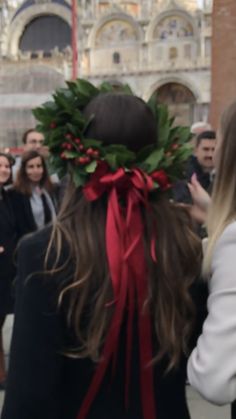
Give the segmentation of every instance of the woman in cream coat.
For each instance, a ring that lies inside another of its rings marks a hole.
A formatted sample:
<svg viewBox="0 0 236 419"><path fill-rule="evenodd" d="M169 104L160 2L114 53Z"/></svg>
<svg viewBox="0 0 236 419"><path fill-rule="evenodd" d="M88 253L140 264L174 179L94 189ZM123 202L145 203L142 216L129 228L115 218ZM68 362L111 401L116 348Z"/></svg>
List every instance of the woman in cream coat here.
<svg viewBox="0 0 236 419"><path fill-rule="evenodd" d="M211 402L219 405L233 402L236 398L236 137L236 103L233 103L225 112L222 117L220 133L215 154L216 166L216 176L212 200L209 206L207 226L208 226L209 237L205 253L203 270L209 281L210 295L208 301L208 315L204 323L202 333L190 357L188 364L188 377L191 385L197 389L203 396ZM202 207L207 206L210 199L205 195L194 177L189 187L195 202Z"/></svg>

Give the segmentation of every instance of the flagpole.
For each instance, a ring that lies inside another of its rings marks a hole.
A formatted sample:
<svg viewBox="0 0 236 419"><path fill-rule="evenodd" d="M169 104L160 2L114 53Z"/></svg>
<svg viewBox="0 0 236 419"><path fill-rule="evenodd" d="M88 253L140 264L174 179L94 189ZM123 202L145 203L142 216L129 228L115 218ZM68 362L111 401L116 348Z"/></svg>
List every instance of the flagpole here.
<svg viewBox="0 0 236 419"><path fill-rule="evenodd" d="M77 10L77 0L72 0L72 78L73 80L77 79L78 75L78 29Z"/></svg>

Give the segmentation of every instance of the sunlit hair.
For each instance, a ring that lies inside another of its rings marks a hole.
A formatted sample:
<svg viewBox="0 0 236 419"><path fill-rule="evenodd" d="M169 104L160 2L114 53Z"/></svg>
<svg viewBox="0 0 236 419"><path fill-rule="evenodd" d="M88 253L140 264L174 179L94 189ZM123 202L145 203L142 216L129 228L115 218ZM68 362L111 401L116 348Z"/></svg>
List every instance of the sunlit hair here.
<svg viewBox="0 0 236 419"><path fill-rule="evenodd" d="M236 159L235 161L236 152L236 101L225 110L222 116L220 129L221 141L221 146L219 152L219 156L216 169L216 176L214 184L212 199L212 203L209 211L207 224L209 237L206 254L204 259L203 270L206 275L210 273L213 252L218 239L227 225L236 218Z"/></svg>
<svg viewBox="0 0 236 419"><path fill-rule="evenodd" d="M29 161L36 158L40 157L40 158L42 162L43 169L43 173L42 178L39 184L40 187L43 187L50 192L52 188L52 184L49 176L48 171L44 157L38 152L35 150L29 150L22 155L22 158L20 167L17 173L16 182L15 180L14 187L15 189L23 194L30 196L31 196L32 192L32 184L26 172L26 166Z"/></svg>
<svg viewBox="0 0 236 419"><path fill-rule="evenodd" d="M66 306L69 325L73 327L79 343L70 354L79 357L89 357L98 362L113 312L113 306L107 303L112 301L112 284L107 259L105 233L107 206L107 195L93 202L87 202L82 191L70 183L65 195L59 215L53 230L46 260L47 268L61 276L67 283L60 294L59 303ZM181 356L187 349L187 344L193 327L194 308L190 293L190 288L195 277L200 269L201 248L198 240L192 232L187 214L180 208L174 206L164 197L150 199L150 209L141 204L144 227L144 242L146 259L149 269L149 293L145 304L149 304L159 348L158 352L154 354L154 362L165 356L169 359L168 368L176 367ZM85 112L86 117L95 116L89 129L89 136L103 140L107 144L112 143L125 144L134 150L137 150L156 141L156 123L151 111L143 101L135 97L122 94L108 94L99 96L90 103ZM156 228L156 252L158 263L153 261L150 254L151 242L153 235L153 228ZM68 257L66 261L62 258L66 253Z"/></svg>

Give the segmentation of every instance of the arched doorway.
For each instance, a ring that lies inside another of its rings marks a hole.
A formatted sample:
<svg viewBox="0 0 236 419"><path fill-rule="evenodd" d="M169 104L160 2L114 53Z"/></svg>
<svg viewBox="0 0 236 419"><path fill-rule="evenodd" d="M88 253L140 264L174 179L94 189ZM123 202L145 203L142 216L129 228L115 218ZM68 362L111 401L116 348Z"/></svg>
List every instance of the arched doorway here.
<svg viewBox="0 0 236 419"><path fill-rule="evenodd" d="M168 105L170 111L172 116L176 117L175 123L182 125L192 125L194 118L194 111L196 104L196 99L193 93L189 88L182 84L174 82L170 82L163 85L158 88L154 94L158 102Z"/></svg>

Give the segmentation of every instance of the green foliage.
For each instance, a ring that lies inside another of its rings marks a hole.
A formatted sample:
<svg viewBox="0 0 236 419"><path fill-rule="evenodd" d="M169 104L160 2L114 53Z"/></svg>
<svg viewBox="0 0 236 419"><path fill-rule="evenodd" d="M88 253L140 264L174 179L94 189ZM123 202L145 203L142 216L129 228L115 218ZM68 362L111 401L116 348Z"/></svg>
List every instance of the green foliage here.
<svg viewBox="0 0 236 419"><path fill-rule="evenodd" d="M122 167L128 170L134 167L139 168L149 174L158 171L165 171L171 182L181 177L183 173L183 166L192 151L189 142L191 136L189 127L174 126L174 118L170 116L167 106L159 104L153 95L147 103L155 118L157 126L157 143L152 146L147 146L137 153L132 152L123 145L114 145L104 146L100 140L84 138L84 134L91 121L84 118L83 111L87 104L98 94L117 91L115 87L105 81L100 87L96 87L86 80L80 79L74 81L68 81L66 88L58 89L53 95L53 100L47 102L33 111L34 116L38 121L37 129L45 135L45 144L49 147L51 155L51 162L59 176L63 176L70 170L77 187L84 185L90 176L96 169L99 160L106 161L113 172ZM124 93L134 95L129 85L121 85L118 90ZM159 188L156 179L154 184Z"/></svg>

